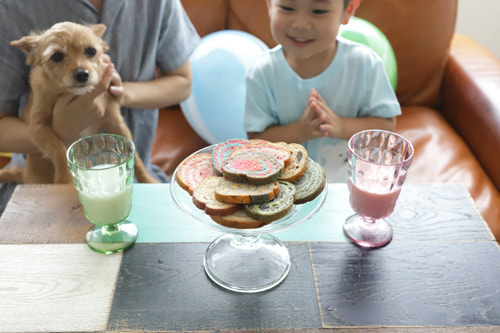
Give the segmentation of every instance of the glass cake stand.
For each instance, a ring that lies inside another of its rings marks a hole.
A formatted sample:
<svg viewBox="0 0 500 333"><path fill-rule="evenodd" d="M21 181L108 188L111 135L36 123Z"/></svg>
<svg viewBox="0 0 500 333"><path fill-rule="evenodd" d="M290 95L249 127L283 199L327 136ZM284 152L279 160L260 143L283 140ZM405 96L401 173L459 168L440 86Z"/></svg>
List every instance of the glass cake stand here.
<svg viewBox="0 0 500 333"><path fill-rule="evenodd" d="M327 187L312 201L294 206L289 214L282 218L259 228L247 229L239 229L226 227L217 223L193 204L191 195L178 184L176 180L177 169L173 174L170 190L173 200L182 211L190 216L197 222L223 233L208 246L204 258L204 267L207 274L212 281L222 287L235 292L252 293L264 291L275 287L285 279L289 272L291 264L288 250L284 244L270 233L282 231L293 227L311 218L320 208L324 202L327 194ZM192 154L211 153L215 145L211 145Z"/></svg>

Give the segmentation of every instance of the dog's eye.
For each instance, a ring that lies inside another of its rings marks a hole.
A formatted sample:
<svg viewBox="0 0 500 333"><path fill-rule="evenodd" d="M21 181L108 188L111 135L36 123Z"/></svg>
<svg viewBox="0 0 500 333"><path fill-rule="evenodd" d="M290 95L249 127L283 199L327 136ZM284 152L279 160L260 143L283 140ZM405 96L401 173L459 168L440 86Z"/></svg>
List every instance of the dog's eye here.
<svg viewBox="0 0 500 333"><path fill-rule="evenodd" d="M62 62L64 58L64 54L60 52L56 52L49 58L53 61L57 63L60 62Z"/></svg>
<svg viewBox="0 0 500 333"><path fill-rule="evenodd" d="M95 48L91 47L90 47L86 49L85 52L88 55L86 56L92 57L96 55L97 51Z"/></svg>

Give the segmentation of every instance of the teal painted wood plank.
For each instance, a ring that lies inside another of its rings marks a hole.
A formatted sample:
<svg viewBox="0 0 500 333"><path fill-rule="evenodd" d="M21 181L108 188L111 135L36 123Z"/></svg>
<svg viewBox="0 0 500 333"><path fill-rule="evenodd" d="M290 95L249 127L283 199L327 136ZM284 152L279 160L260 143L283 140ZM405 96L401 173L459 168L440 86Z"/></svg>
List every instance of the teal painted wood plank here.
<svg viewBox="0 0 500 333"><path fill-rule="evenodd" d="M191 217L181 211L174 202L170 194L169 188L169 184L134 184L133 203L132 210L128 219L138 226L138 243L171 242L210 242L222 233L196 223Z"/></svg>
<svg viewBox="0 0 500 333"><path fill-rule="evenodd" d="M168 184L134 184L133 207L128 219L137 225L139 230L138 243L167 242L210 242L220 235L220 231L213 229L198 222L178 208L171 196ZM353 212L348 204L347 187L343 184L329 184L329 192L324 205L312 218L293 228L276 234L279 239L285 241L347 241L342 231L343 220Z"/></svg>
<svg viewBox="0 0 500 333"><path fill-rule="evenodd" d="M394 213L388 219L394 229L394 239L421 240L443 239L456 240L490 240L494 239L485 222L475 208L471 197L461 184L406 184L403 188ZM169 242L212 242L221 232L201 224L179 209L171 197L169 184L134 184L133 207L129 219L139 227L138 243ZM328 184L328 194L322 207L312 218L288 230L274 234L282 241L312 241L349 242L344 235L342 227L346 218L354 213L349 204L349 194L346 184Z"/></svg>

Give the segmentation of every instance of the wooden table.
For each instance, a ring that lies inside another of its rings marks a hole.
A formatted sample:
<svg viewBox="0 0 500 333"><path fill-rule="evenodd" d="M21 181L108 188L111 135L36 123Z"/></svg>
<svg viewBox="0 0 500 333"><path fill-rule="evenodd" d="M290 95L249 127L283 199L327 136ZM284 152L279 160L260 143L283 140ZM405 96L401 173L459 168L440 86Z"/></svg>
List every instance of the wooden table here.
<svg viewBox="0 0 500 333"><path fill-rule="evenodd" d="M91 251L84 243L84 235L91 225L84 217L73 186L18 186L0 221L0 332L71 331L189 331L288 332L292 330L314 332L338 328L346 332L427 332L431 331L500 332L500 253L498 245L465 189L459 184L406 184L390 221L394 228L394 240L381 249L365 250L351 244L342 233L342 223L352 212L348 203L348 192L345 184L330 184L325 204L313 218L289 230L276 234L289 248L292 264L288 277L277 288L258 294L240 294L227 291L213 284L205 274L202 261L205 248L219 233L194 222L176 207L170 196L168 184L134 185L133 209L130 218L139 228L138 243L123 254L103 255Z"/></svg>

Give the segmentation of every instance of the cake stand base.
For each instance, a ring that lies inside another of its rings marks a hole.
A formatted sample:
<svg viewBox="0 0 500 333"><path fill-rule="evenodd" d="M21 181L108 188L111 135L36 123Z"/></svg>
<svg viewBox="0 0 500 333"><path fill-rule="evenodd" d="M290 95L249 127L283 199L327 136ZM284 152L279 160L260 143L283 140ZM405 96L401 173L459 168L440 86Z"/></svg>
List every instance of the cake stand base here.
<svg viewBox="0 0 500 333"><path fill-rule="evenodd" d="M260 292L273 288L282 282L288 274L290 269L290 258L288 250L283 243L276 238L270 235L253 235L225 234L216 239L210 244L205 253L204 262L205 271L212 281L224 288L237 292L248 293Z"/></svg>

